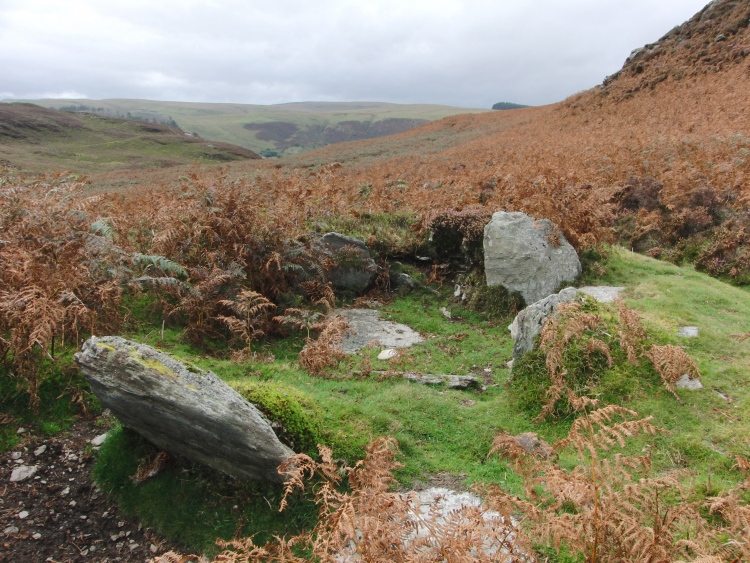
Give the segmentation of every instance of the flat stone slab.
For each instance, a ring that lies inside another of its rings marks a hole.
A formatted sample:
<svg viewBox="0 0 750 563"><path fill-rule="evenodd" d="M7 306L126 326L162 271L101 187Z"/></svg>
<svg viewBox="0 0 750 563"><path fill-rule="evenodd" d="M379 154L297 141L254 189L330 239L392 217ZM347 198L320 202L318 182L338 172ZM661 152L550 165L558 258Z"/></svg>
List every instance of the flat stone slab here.
<svg viewBox="0 0 750 563"><path fill-rule="evenodd" d="M678 328L678 336L686 338L699 338L699 327L691 326L683 326Z"/></svg>
<svg viewBox="0 0 750 563"><path fill-rule="evenodd" d="M335 311L334 314L342 315L356 332L347 336L342 342L341 347L342 351L348 354L353 354L376 340L380 346L390 348L405 348L417 343L424 342L424 338L417 332L406 325L380 319L380 311L365 309L345 309Z"/></svg>
<svg viewBox="0 0 750 563"><path fill-rule="evenodd" d="M602 303L611 303L615 301L619 298L619 294L626 289L625 287L611 286L586 286L579 288L578 291L583 293Z"/></svg>

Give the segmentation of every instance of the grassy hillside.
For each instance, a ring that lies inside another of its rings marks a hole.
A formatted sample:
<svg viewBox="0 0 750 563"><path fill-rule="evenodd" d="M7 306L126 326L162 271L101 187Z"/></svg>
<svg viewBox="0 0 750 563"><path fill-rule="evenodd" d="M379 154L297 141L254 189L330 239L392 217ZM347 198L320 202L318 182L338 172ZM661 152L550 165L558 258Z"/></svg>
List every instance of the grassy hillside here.
<svg viewBox="0 0 750 563"><path fill-rule="evenodd" d="M3 164L29 171L71 170L80 173L108 172L115 170L129 170L161 168L198 163L214 163L261 158L252 151L225 143L211 142L186 134L174 126L56 111L29 104L0 104L0 160Z"/></svg>
<svg viewBox="0 0 750 563"><path fill-rule="evenodd" d="M481 484L493 508L520 515L543 561L733 562L750 559L748 404L750 279L750 0L718 0L633 58L603 85L551 106L450 116L392 136L337 144L281 159L229 163L222 167L120 173L131 189L90 197L90 186L64 176L33 177L3 168L0 195L0 381L4 408L3 448L30 438L14 433L21 422L36 432L60 426L71 409L96 407L69 356L88 334L125 334L212 369L237 388L266 400L291 396L295 403L285 413L303 428L307 446L318 440L334 450L332 465L318 472L333 478L365 455L362 447L378 436L391 435L401 450L398 469L380 458L373 490L354 479L329 510L345 523L364 514L340 548L368 545L381 557L401 541L402 526L373 547L362 528L403 522L387 510L399 503L389 495L387 466L401 485L448 482L455 487ZM309 494L293 497L290 516L274 514L282 490L257 484L233 487L181 461L153 480L136 486L129 477L156 452L134 435L119 429L102 451L96 477L129 511L195 549L206 549L212 538L259 533L256 541L314 526L317 514ZM496 210L519 211L553 220L583 258L585 283L625 285L624 305L579 304L551 324L546 344L506 369L512 346L506 328L518 304L502 290L484 286L481 254L483 226ZM380 302L385 315L414 327L428 338L389 363L376 360L378 349L366 349L345 361L318 342L312 323L328 311L332 298L325 272L342 264L362 264L349 250L333 256L321 252L315 237L332 229L366 240L379 264L376 285L358 304ZM486 390L462 391L417 386L394 375L393 370L480 375ZM532 431L558 444L558 456L541 460L519 452L505 434ZM702 391L674 390L673 384L682 374L700 372ZM421 283L419 289L391 291L403 271ZM474 537L474 544L450 539L434 545L481 549L487 537ZM698 326L700 337L686 340L676 333L680 325ZM456 283L469 293L465 303L453 297ZM603 413L593 410L592 400L616 405ZM324 518L319 538L338 527ZM304 550L279 555L296 562ZM37 126L33 135L52 134Z"/></svg>
<svg viewBox="0 0 750 563"><path fill-rule="evenodd" d="M111 115L130 115L146 119L173 120L185 131L194 132L204 138L231 143L248 148L258 153L286 155L294 154L337 142L376 137L400 132L437 119L461 113L478 113L486 110L424 104L420 105L409 105L372 102L348 102L344 103L308 102L267 105L201 103L119 99L85 100L33 100L32 103L52 108L79 108Z"/></svg>

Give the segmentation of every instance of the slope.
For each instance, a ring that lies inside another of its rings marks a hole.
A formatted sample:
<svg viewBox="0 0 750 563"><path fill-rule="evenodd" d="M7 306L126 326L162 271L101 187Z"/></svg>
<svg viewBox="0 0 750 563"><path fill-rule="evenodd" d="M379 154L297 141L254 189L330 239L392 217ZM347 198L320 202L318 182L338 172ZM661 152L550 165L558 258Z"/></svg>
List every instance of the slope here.
<svg viewBox="0 0 750 563"><path fill-rule="evenodd" d="M239 145L269 156L290 155L337 142L378 137L404 131L433 120L461 113L478 113L486 110L424 104L405 105L376 102L306 102L269 105L175 102L124 99L82 100L31 100L36 104L46 107L91 112L102 115L127 116L178 124L183 130L197 133L202 137Z"/></svg>
<svg viewBox="0 0 750 563"><path fill-rule="evenodd" d="M66 169L87 173L126 169L161 168L198 162L227 162L235 160L260 159L258 155L246 149L224 143L209 142L197 137L187 135L176 127L160 124L57 111L29 104L0 104L0 160L3 164L31 171L44 171Z"/></svg>

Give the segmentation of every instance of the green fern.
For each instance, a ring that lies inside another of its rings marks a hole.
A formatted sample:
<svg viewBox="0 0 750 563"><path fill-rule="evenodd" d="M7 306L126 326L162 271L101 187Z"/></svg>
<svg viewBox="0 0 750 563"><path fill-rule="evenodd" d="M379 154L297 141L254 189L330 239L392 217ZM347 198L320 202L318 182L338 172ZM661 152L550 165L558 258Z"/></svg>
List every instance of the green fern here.
<svg viewBox="0 0 750 563"><path fill-rule="evenodd" d="M116 236L116 232L112 220L109 218L103 218L96 221L90 225L90 231L95 234L102 236L110 241L114 241Z"/></svg>
<svg viewBox="0 0 750 563"><path fill-rule="evenodd" d="M152 269L156 269L164 273L173 275L180 279L185 280L188 278L188 272L179 264L159 255L147 255L135 253L132 258L134 264L144 271L148 271Z"/></svg>

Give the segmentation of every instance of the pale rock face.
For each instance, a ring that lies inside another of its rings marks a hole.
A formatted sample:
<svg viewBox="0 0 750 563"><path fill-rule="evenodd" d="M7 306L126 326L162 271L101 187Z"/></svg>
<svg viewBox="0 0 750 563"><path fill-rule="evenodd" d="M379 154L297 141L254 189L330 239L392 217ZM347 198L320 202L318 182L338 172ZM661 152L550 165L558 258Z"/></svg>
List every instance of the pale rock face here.
<svg viewBox="0 0 750 563"><path fill-rule="evenodd" d="M519 292L527 304L532 304L552 294L560 285L574 281L581 272L581 265L577 253L564 237L561 231L548 219L535 219L523 213L517 212L498 212L493 214L492 219L484 229L484 250L486 281L488 286L502 286L512 292Z"/></svg>
<svg viewBox="0 0 750 563"><path fill-rule="evenodd" d="M148 346L116 337L91 337L75 358L95 395L127 427L133 429L158 447L175 455L186 457L237 477L275 481L285 480L277 471L278 465L294 453L282 444L261 412L210 371L184 364Z"/></svg>
<svg viewBox="0 0 750 563"><path fill-rule="evenodd" d="M513 354L514 360L521 357L533 349L535 339L540 332L545 322L556 310L559 303L571 302L577 298L578 290L569 286L558 293L554 294L532 304L520 312L509 327L511 337L515 340Z"/></svg>

